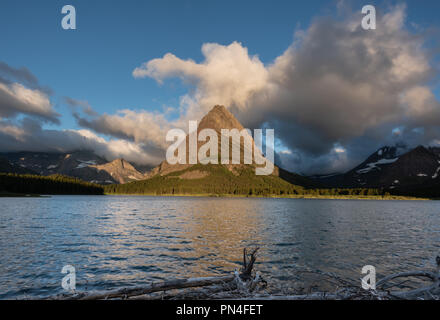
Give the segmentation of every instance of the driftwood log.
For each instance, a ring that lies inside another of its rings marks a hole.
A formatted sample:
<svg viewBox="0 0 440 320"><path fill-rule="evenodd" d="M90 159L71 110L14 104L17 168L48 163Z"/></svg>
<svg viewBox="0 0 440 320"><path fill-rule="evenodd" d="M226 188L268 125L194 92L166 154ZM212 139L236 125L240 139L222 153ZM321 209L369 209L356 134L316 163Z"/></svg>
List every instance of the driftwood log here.
<svg viewBox="0 0 440 320"><path fill-rule="evenodd" d="M67 300L92 300L125 299L143 300L156 299L215 299L280 300L387 300L406 299L440 300L440 257L436 258L436 270L426 270L397 273L385 277L378 281L375 290L362 290L360 283L354 283L343 279L331 273L304 270L299 272L305 272L318 274L337 288L334 292L316 292L283 294L283 295L263 291L267 284L258 273L253 270L256 259L257 248L249 254L245 248L243 252L243 265L241 270L229 275L218 277L210 277L175 280L153 283L143 286L138 286L111 290L65 294L57 295L46 299ZM411 278L423 279L429 282L420 288L404 291L399 287Z"/></svg>
<svg viewBox="0 0 440 320"><path fill-rule="evenodd" d="M411 271L392 274L383 278L377 282L375 290L365 290L361 288L360 284L355 284L341 278L333 274L306 270L302 272L316 273L329 279L339 289L334 292L317 292L305 294L281 295L270 295L257 293L248 299L269 300L440 300L440 256L436 257L436 270L431 270ZM427 285L410 290L404 291L398 287L412 278L423 279L429 282ZM406 279L397 283L392 282L398 280Z"/></svg>
<svg viewBox="0 0 440 320"><path fill-rule="evenodd" d="M74 293L69 294L62 294L52 297L45 298L51 300L96 300L119 299L137 299L164 298L164 295L158 297L156 296L149 297L148 295L159 292L164 292L172 290L180 290L190 288L205 287L209 287L209 290L205 290L198 293L198 295L192 298L197 298L202 297L207 294L215 294L219 292L225 292L236 291L237 294L248 294L254 290L259 283L265 283L258 273L253 273L253 267L256 260L256 254L259 248L255 248L248 256L247 249L243 250L243 265L240 273L237 271L231 275L216 277L205 277L175 280L152 283L148 285L114 289L114 290Z"/></svg>

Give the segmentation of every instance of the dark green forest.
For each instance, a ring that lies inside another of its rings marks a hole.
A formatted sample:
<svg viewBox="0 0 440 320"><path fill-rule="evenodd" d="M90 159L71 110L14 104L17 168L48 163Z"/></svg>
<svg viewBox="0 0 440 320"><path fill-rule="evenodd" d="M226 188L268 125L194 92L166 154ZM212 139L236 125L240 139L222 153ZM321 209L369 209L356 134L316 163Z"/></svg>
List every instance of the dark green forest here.
<svg viewBox="0 0 440 320"><path fill-rule="evenodd" d="M243 168L235 174L230 171L224 166L221 165L209 166L196 165L188 169L163 176L156 176L150 179L141 181L137 181L121 185L109 185L104 187L106 194L138 194L161 195L182 195L189 194L196 195L200 194L219 195L264 196L314 195L318 196L323 195L337 196L344 195L371 196L379 196L384 195L382 190L376 189L340 189L336 188L330 189L311 189L290 183L276 176L256 176L254 170L248 167ZM206 171L210 174L204 178L194 179L182 179L178 176L192 170Z"/></svg>
<svg viewBox="0 0 440 320"><path fill-rule="evenodd" d="M325 197L329 196L372 197L404 196L423 197L435 198L436 194L430 194L429 189L418 192L412 190L407 192L399 191L393 191L391 195L388 190L378 189L348 188L317 188L305 187L288 182L275 175L263 176L257 176L252 168L244 167L233 173L223 165L208 166L196 165L188 169L162 176L157 175L150 179L123 184L116 184L103 186L86 182L76 178L60 175L44 176L24 174L0 173L0 194L39 194L58 195L62 194L81 195L121 194L134 195L207 195L268 196L308 196ZM181 175L195 170L204 171L208 174L203 178L189 179L181 179Z"/></svg>
<svg viewBox="0 0 440 320"><path fill-rule="evenodd" d="M27 175L0 173L0 193L29 194L68 195L84 195L88 194L95 195L102 195L104 190L102 186L97 185L83 181L79 179L60 175L45 176L33 175Z"/></svg>

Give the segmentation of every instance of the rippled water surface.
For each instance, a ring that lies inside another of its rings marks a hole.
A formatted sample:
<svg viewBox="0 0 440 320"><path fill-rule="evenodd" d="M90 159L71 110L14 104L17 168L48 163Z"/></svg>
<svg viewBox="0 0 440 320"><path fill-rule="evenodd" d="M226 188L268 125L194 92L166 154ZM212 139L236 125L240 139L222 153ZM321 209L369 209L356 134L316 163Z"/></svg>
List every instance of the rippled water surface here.
<svg viewBox="0 0 440 320"><path fill-rule="evenodd" d="M300 270L309 269L335 273L347 279L359 280L361 267L368 264L376 266L378 275L405 270L431 267L435 256L440 253L440 201L375 201L223 198L93 196L56 196L49 198L0 198L0 299L53 295L61 292L62 266L70 264L76 268L77 290L101 289L140 284L155 280L228 274L240 266L243 247L261 247L257 268L268 282L270 290L277 291L323 284L311 281Z"/></svg>

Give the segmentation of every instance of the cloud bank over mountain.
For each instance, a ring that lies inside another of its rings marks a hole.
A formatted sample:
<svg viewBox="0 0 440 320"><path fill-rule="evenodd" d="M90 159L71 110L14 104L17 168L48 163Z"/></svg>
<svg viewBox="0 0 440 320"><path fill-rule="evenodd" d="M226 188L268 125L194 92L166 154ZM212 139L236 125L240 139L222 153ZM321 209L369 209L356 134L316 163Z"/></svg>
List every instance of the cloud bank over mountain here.
<svg viewBox="0 0 440 320"><path fill-rule="evenodd" d="M272 63L265 66L258 57L249 55L248 50L239 43L235 42L227 46L216 44L204 44L202 50L205 60L199 63L189 60L183 60L169 53L162 58L149 61L134 70L134 77L151 77L162 83L166 78L177 77L197 88L183 99L188 109L186 116L198 115L196 111L209 109L213 102L226 105L233 111L246 127L260 127L265 125L276 129L276 135L296 156L290 157L299 170L310 171L309 164L316 168L328 164L334 170L333 160L341 164L341 153L360 153L352 144L361 144L370 152L380 144L392 141L397 138L395 128L402 128L399 136L429 144L438 133L440 105L428 84L438 73L430 63L431 55L425 47L426 38L421 34L410 33L405 27L405 6L399 5L378 18L376 31L361 29L362 14L351 13L342 18L324 17L316 18L307 30L298 30L290 47Z"/></svg>
<svg viewBox="0 0 440 320"><path fill-rule="evenodd" d="M161 154L157 154L146 152L141 145L122 139L113 139L107 140L97 135L89 130L55 130L43 129L38 121L26 118L17 125L2 121L0 123L0 152L18 152L22 151L41 152L68 152L80 150L92 151L97 155L110 161L119 158L123 158L130 162L147 165L157 163L162 160Z"/></svg>
<svg viewBox="0 0 440 320"><path fill-rule="evenodd" d="M161 153L156 150L146 151L141 144L121 139L105 139L88 130L51 130L42 128L45 123L60 124L60 114L56 112L54 107L50 100L51 89L40 86L36 77L26 68L16 69L0 61L0 152L28 151L43 152L66 152L78 150L85 150L92 151L108 160L113 160L117 158L123 158L129 161L141 164L153 164L162 160ZM85 102L66 97L65 103L75 109L80 107L82 112L90 116L99 115Z"/></svg>
<svg viewBox="0 0 440 320"><path fill-rule="evenodd" d="M115 114L97 114L87 102L69 98L64 102L71 106L78 125L88 130L64 130L53 140L48 137L53 135L34 123L38 121L58 122L58 117L49 100L49 94L40 87L36 78L26 69L16 69L0 64L0 130L1 134L15 140L14 144L0 143L0 148L47 147L80 145L84 148L95 148L110 158L119 150L127 160L145 164L157 164L168 145L165 141L166 132L172 128L186 128L188 120L198 120L216 104L225 105L248 128L272 127L281 146L278 158L287 169L308 173L327 172L345 170L385 143L390 144L402 141L412 144L429 144L438 141L440 124L440 104L431 87L439 72L434 63L433 54L426 45L430 35L415 31L409 31L406 25L406 7L399 4L378 17L377 30L365 30L361 28L362 15L358 12L344 11L339 17L316 17L307 29L295 31L293 41L284 52L271 63L265 64L238 41L227 45L207 43L202 46L203 61L184 60L171 53L144 63L132 71L133 78L154 78L158 83L166 85L167 78L180 78L188 87L188 93L181 97L177 119L170 121L166 113L145 111L122 110ZM32 122L13 120L19 113L32 118ZM115 138L110 140L103 139L98 134ZM40 136L45 142L38 142Z"/></svg>

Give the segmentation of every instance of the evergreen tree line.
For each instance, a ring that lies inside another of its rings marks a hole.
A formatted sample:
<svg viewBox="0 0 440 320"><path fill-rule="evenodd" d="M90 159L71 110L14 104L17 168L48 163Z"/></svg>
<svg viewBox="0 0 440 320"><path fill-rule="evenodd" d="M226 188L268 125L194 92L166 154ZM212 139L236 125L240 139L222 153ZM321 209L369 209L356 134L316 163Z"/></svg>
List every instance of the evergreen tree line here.
<svg viewBox="0 0 440 320"><path fill-rule="evenodd" d="M25 175L6 173L0 173L0 193L39 194L62 195L100 195L104 193L104 190L102 186L86 182L79 179L60 175L43 176L35 175Z"/></svg>
<svg viewBox="0 0 440 320"><path fill-rule="evenodd" d="M231 172L226 168L222 166L202 167L194 166L189 169L169 174L165 176L156 176L150 179L141 181L137 181L121 185L109 185L104 187L107 194L138 194L161 195L205 194L255 196L287 196L291 195L342 196L348 195L353 196L380 196L387 195L380 189L344 189L340 188L324 189L312 189L292 184L276 176L256 176L253 170L246 168L235 174ZM207 171L209 175L203 178L193 179L182 179L178 177L186 172L194 170Z"/></svg>
<svg viewBox="0 0 440 320"><path fill-rule="evenodd" d="M208 167L204 166L196 166L189 169L169 174L165 176L156 176L150 179L123 184L116 184L104 186L89 183L76 178L60 175L44 176L0 173L0 193L37 194L54 194L90 195L113 194L183 195L200 194L252 196L385 196L391 195L382 189L348 188L306 188L292 184L276 176L256 176L254 171L248 168L244 168L238 172L233 173L223 166ZM184 173L192 170L207 171L208 175L202 178L194 179L182 179L178 177ZM412 191L404 195L414 195ZM422 196L425 194L418 194L415 196Z"/></svg>

